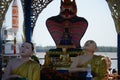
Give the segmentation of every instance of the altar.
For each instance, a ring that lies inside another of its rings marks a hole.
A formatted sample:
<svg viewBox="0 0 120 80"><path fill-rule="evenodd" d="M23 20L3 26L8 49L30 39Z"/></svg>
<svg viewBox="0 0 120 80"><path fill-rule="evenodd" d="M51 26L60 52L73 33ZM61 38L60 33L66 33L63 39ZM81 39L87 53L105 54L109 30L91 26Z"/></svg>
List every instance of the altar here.
<svg viewBox="0 0 120 80"><path fill-rule="evenodd" d="M75 73L75 74L69 72L69 69L71 65L72 61L76 56L80 55L84 54L83 53L80 42L87 29L88 25L88 23L86 19L82 17L77 16L77 8L75 0L71 1L72 0L65 0L63 1L61 0L60 12L57 16L53 16L47 19L46 21L46 25L48 30L56 45L56 49L50 49L50 50L46 52L45 58L45 62L42 69L41 74L43 80L80 80L79 73ZM46 70L46 74L45 72Z"/></svg>
<svg viewBox="0 0 120 80"><path fill-rule="evenodd" d="M50 49L47 53L46 51L45 60L45 64L44 65L48 67L52 67L58 69L65 69L69 68L72 62L72 59L77 56L83 54L82 49L77 49L72 46L74 45L70 46L71 45L67 46L60 46L56 49Z"/></svg>

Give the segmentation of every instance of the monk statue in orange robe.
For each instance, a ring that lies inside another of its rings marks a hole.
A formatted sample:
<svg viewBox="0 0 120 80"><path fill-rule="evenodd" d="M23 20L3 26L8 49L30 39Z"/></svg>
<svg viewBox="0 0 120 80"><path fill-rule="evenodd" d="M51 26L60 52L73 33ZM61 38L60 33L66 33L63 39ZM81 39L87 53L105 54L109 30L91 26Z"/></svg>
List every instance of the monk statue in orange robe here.
<svg viewBox="0 0 120 80"><path fill-rule="evenodd" d="M61 0L60 12L59 15L48 18L46 22L47 28L51 35L56 45L73 45L77 48L81 48L80 42L83 36L87 29L88 25L88 23L86 19L82 17L78 17L77 14L77 8L75 0Z"/></svg>

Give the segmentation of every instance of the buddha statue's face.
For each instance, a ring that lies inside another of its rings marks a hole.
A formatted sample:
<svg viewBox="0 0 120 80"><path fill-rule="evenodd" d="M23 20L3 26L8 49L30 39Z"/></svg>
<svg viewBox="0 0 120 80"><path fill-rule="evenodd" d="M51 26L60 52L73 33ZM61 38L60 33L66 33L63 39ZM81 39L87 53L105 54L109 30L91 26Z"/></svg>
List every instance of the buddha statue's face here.
<svg viewBox="0 0 120 80"><path fill-rule="evenodd" d="M71 1L72 0L65 0L63 1L61 0L60 14L60 16L61 16L66 19L69 19L75 16L76 16L77 10L75 2L75 0Z"/></svg>
<svg viewBox="0 0 120 80"><path fill-rule="evenodd" d="M84 48L84 50L91 52L95 53L94 52L96 51L97 47L96 43L94 41L90 40L89 40L85 43Z"/></svg>
<svg viewBox="0 0 120 80"><path fill-rule="evenodd" d="M26 42L22 44L20 50L20 55L23 57L30 57L33 53L32 45L30 43Z"/></svg>

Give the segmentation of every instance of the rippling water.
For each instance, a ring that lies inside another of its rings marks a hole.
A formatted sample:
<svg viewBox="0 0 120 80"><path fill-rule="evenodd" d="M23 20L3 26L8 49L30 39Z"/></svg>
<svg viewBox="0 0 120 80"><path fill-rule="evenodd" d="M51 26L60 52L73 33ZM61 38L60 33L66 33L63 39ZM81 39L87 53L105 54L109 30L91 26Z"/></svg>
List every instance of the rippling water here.
<svg viewBox="0 0 120 80"><path fill-rule="evenodd" d="M116 68L117 70L117 52L97 52L94 54L99 55L103 55L107 56L111 58L112 63L111 67L113 68ZM40 59L40 63L43 64L44 64L44 57L46 53L44 52L38 52L36 53L37 55Z"/></svg>

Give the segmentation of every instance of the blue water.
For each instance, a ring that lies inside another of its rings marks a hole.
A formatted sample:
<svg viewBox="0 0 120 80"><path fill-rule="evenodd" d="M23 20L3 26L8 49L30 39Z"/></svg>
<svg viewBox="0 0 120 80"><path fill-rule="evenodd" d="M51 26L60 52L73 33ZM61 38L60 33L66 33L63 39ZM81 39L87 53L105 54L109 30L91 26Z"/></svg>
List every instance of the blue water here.
<svg viewBox="0 0 120 80"><path fill-rule="evenodd" d="M111 62L112 62L111 66L112 70L113 68L117 69L117 52L97 52L94 54L99 55L103 55L107 56L111 58ZM37 55L40 59L40 63L43 64L44 64L44 57L46 53L44 52L35 53L37 54Z"/></svg>

